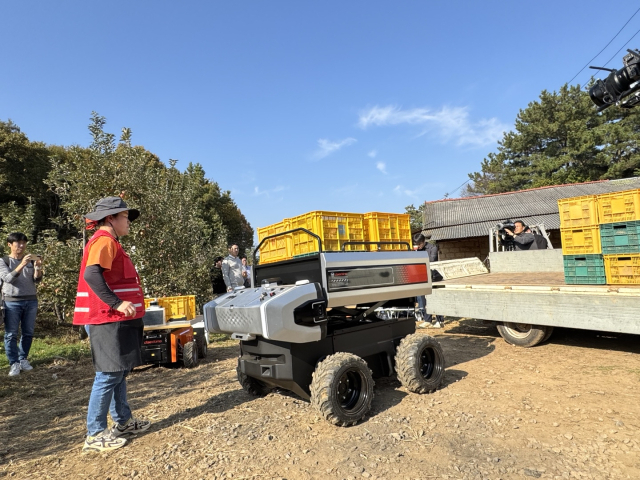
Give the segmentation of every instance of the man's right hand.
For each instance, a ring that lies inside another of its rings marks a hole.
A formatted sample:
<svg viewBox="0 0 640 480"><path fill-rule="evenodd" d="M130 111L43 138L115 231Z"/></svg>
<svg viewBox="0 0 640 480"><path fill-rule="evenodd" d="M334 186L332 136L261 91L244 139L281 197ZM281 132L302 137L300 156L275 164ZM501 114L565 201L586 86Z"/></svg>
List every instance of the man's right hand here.
<svg viewBox="0 0 640 480"><path fill-rule="evenodd" d="M125 315L125 317L132 317L136 314L136 309L132 302L127 301L123 301L117 309L117 310Z"/></svg>
<svg viewBox="0 0 640 480"><path fill-rule="evenodd" d="M228 287L227 290L227 292L231 292L233 291L233 287Z"/></svg>

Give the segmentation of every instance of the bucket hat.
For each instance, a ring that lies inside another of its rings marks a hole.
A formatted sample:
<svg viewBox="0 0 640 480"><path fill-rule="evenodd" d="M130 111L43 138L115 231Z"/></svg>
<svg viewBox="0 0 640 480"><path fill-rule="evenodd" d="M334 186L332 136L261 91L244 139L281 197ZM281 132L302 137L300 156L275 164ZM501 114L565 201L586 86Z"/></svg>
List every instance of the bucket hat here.
<svg viewBox="0 0 640 480"><path fill-rule="evenodd" d="M132 221L136 220L139 216L140 212L136 209L129 208L125 202L120 197L114 196L101 199L95 204L94 211L90 212L85 215L86 220L99 221L110 215L114 215L124 211L129 211L129 220Z"/></svg>

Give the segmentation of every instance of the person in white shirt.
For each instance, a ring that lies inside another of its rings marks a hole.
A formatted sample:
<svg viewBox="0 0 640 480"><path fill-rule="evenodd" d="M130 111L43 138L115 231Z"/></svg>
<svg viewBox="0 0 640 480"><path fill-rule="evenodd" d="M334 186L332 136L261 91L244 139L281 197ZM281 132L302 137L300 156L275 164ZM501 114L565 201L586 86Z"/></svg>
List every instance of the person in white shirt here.
<svg viewBox="0 0 640 480"><path fill-rule="evenodd" d="M238 256L239 252L239 248L237 244L232 244L229 248L229 255L222 261L222 273L225 284L227 288L227 292L233 291L234 287L243 286L244 282L243 268L241 260Z"/></svg>

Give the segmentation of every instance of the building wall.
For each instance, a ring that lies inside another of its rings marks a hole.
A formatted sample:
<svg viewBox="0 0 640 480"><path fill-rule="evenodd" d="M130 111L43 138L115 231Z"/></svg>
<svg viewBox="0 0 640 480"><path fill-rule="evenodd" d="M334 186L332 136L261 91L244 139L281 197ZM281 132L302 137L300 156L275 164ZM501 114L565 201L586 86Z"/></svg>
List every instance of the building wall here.
<svg viewBox="0 0 640 480"><path fill-rule="evenodd" d="M476 257L483 261L489 256L489 240L488 235L481 237L475 237L463 239L445 240L436 241L439 249L439 261L452 260L472 257ZM555 249L561 249L560 230L550 230L548 234L550 238L551 242Z"/></svg>
<svg viewBox="0 0 640 480"><path fill-rule="evenodd" d="M488 257L489 251L488 235L483 237L475 237L463 239L447 240L438 241L437 244L439 251L439 261L452 260L473 257L478 257L482 262Z"/></svg>

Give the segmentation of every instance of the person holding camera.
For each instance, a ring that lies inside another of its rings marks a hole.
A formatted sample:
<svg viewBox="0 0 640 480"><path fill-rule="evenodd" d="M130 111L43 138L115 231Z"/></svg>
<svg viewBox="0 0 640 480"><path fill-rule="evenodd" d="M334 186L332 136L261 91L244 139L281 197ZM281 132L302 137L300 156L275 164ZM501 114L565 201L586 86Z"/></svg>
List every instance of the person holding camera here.
<svg viewBox="0 0 640 480"><path fill-rule="evenodd" d="M29 371L33 369L28 360L34 332L38 305L36 287L36 283L41 281L43 273L41 256L25 253L28 240L26 235L19 232L8 234L7 242L11 253L0 261L0 283L2 283L2 299L4 306L4 321L5 329L4 340L6 356L10 365L9 376L17 376L22 371ZM22 333L18 346L18 335L21 328Z"/></svg>
<svg viewBox="0 0 640 480"><path fill-rule="evenodd" d="M127 400L126 377L133 368L142 364L141 348L143 331L144 299L139 277L133 263L120 244L119 238L129 233L130 223L139 217L139 211L128 207L120 197L109 197L98 200L93 211L85 215L88 229L98 228L85 247L80 270L73 325L90 325L90 342L95 375L87 412L87 434L82 452L101 452L123 447L128 441L122 436L144 432L150 427L150 422L134 418ZM109 411L115 423L111 429L107 428L107 415Z"/></svg>
<svg viewBox="0 0 640 480"><path fill-rule="evenodd" d="M534 234L529 229L522 220L515 220L513 230L505 227L505 232L513 242L516 251L530 250L534 250L538 249Z"/></svg>

